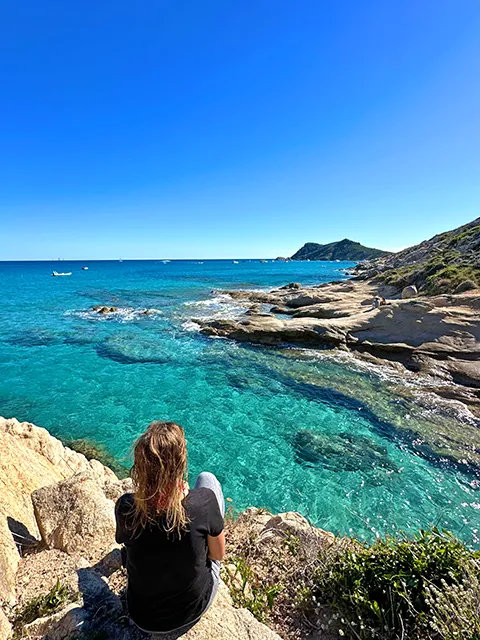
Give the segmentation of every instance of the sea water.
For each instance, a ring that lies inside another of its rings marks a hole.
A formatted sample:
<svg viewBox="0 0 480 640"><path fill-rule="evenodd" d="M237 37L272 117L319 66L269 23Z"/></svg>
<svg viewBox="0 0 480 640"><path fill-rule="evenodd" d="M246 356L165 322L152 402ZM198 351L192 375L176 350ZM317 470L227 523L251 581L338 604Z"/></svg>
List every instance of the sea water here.
<svg viewBox="0 0 480 640"><path fill-rule="evenodd" d="M63 440L86 438L105 447L121 464L131 464L131 445L152 419L174 420L185 427L188 443L190 478L203 469L216 473L236 510L254 505L274 511L298 510L321 528L370 540L387 533L412 532L433 524L450 529L477 546L480 523L479 466L461 452L463 437L471 451L478 451L479 422L460 404L433 396L424 380L358 362L344 353L293 348L266 348L202 336L194 319L238 316L246 309L218 290L233 288L267 289L293 281L310 284L347 278L343 270L352 263L237 261L142 261L88 262L86 271L79 262L30 262L0 263L2 302L0 312L0 414L41 425ZM93 305L116 306L118 312L102 315L92 310ZM52 270L73 273L68 277L51 277ZM441 447L435 440L441 432L443 436Z"/></svg>

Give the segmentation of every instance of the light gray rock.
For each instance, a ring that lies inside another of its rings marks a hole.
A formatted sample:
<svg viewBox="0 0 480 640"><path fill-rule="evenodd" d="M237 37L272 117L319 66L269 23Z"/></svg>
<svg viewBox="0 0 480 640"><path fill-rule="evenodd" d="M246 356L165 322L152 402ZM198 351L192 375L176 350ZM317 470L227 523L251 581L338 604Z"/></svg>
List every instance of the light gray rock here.
<svg viewBox="0 0 480 640"><path fill-rule="evenodd" d="M6 640L11 637L12 628L6 616L0 607L0 640Z"/></svg>
<svg viewBox="0 0 480 640"><path fill-rule="evenodd" d="M66 478L80 472L89 471L99 483L117 480L115 473L95 459L90 461L82 454L74 451L68 447L64 446L62 442L53 436L45 429L26 422L21 423L14 418L10 419L0 418L0 430L16 438L21 444L39 454L54 466L59 475Z"/></svg>
<svg viewBox="0 0 480 640"><path fill-rule="evenodd" d="M416 297L418 295L418 291L415 285L410 285L405 287L402 291L402 299L408 299Z"/></svg>
<svg viewBox="0 0 480 640"><path fill-rule="evenodd" d="M60 611L51 615L40 618L25 626L23 637L29 640L72 640L78 637L81 633L87 617L87 613L83 607L76 603L72 603Z"/></svg>
<svg viewBox="0 0 480 640"><path fill-rule="evenodd" d="M56 548L70 554L78 553L93 561L100 559L115 543L115 528L114 503L106 497L98 483L88 473L82 473L62 482L39 489L32 494L35 515L42 538L48 548Z"/></svg>

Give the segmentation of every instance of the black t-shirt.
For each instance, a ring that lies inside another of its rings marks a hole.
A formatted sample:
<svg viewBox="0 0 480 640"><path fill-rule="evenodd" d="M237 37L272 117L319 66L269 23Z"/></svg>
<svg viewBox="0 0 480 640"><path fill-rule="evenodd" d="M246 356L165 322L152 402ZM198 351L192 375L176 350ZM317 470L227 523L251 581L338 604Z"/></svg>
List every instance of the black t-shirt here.
<svg viewBox="0 0 480 640"><path fill-rule="evenodd" d="M127 552L127 570L128 576L127 601L131 618L142 628L148 631L170 631L194 620L202 614L208 603L212 590L211 562L208 558L207 536L217 536L223 531L224 523L215 494L208 488L191 489L183 502L189 521L188 530L179 537L177 533L166 533L164 516L155 523L150 523L144 528L133 530L131 526L134 502L133 494L126 494L120 497L116 504L116 541L125 544Z"/></svg>

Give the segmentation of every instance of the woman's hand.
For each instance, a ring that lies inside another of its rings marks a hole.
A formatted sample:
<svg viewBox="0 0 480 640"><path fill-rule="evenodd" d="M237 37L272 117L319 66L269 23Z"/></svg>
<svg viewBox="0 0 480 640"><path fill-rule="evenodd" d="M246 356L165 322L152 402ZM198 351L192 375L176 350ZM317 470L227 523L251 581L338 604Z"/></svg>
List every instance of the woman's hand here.
<svg viewBox="0 0 480 640"><path fill-rule="evenodd" d="M222 561L224 557L225 553L225 535L223 531L219 535L215 537L208 535L208 548L209 552L208 555L209 559L217 561Z"/></svg>

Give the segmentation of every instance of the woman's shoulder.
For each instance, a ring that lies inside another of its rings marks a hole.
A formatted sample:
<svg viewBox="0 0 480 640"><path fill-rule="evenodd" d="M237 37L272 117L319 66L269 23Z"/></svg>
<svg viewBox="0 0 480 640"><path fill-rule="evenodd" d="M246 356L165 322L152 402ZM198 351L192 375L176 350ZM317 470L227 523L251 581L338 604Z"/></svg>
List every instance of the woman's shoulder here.
<svg viewBox="0 0 480 640"><path fill-rule="evenodd" d="M115 510L117 514L126 515L134 506L134 493L125 493L118 498L115 505Z"/></svg>
<svg viewBox="0 0 480 640"><path fill-rule="evenodd" d="M216 502L215 495L211 489L204 487L199 488L194 488L190 490L187 496L185 507L189 513L202 512Z"/></svg>

